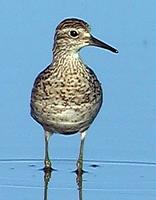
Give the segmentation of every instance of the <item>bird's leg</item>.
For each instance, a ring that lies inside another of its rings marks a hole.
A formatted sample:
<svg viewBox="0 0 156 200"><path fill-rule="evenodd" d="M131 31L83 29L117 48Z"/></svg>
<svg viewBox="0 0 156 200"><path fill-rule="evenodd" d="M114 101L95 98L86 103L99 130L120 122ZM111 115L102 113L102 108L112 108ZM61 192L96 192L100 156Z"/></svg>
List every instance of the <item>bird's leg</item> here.
<svg viewBox="0 0 156 200"><path fill-rule="evenodd" d="M49 158L48 145L50 136L53 134L47 131L45 131L45 161L44 159L45 169L44 167L45 171L51 171L52 170L51 166L51 162Z"/></svg>
<svg viewBox="0 0 156 200"><path fill-rule="evenodd" d="M81 137L80 147L79 156L77 162L77 172L78 174L82 174L83 172L83 156L84 142L86 134L86 131L80 133Z"/></svg>

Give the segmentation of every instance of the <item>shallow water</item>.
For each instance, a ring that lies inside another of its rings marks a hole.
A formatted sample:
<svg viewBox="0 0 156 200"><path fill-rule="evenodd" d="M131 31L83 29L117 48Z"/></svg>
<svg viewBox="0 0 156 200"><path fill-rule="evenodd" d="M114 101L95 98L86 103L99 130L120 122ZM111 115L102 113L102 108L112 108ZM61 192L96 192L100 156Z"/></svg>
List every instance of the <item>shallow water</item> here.
<svg viewBox="0 0 156 200"><path fill-rule="evenodd" d="M84 161L84 166L85 172L82 177L78 177L74 171L76 160L53 160L53 165L54 169L50 179L50 174L44 174L44 171L42 170L43 164L42 160L27 159L21 160L22 159L16 160L0 160L0 199L6 200L11 199L20 199L24 200L29 199L45 199L43 200L52 199L68 199L91 199L108 199L113 200L124 199L155 199L156 193L156 163L137 162L121 161L99 161L89 160Z"/></svg>
<svg viewBox="0 0 156 200"><path fill-rule="evenodd" d="M0 49L1 55L1 85L1 112L0 119L1 123L0 148L0 200L55 200L68 199L93 200L155 200L156 194L156 133L156 94L155 90L156 80L155 37L156 28L155 24L156 12L156 1L120 1L81 1L74 3L68 0L62 9L62 0L52 1L28 1L15 1L1 1L1 29L0 33L1 43ZM57 136L51 139L49 149L50 156L53 160L53 170L47 186L48 177L43 173L43 159L24 159L28 158L43 158L44 152L44 138L42 128L30 118L30 92L36 75L51 62L52 37L57 23L68 16L80 17L92 25L92 34L119 49L119 54L115 55L96 48L85 48L81 54L85 61L94 71L101 83L104 90L104 103L94 123L89 130L85 145L84 154L85 161L84 166L86 173L83 174L81 188L81 176L78 185L76 173L74 173L76 160L56 159L52 158L77 158L80 140L79 135L66 138Z"/></svg>

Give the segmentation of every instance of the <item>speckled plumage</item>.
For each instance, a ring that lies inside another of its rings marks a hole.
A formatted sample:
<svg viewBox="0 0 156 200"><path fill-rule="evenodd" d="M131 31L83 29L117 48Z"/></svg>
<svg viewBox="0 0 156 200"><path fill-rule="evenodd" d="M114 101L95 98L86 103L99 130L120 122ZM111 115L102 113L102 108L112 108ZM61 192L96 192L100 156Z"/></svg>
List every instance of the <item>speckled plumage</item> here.
<svg viewBox="0 0 156 200"><path fill-rule="evenodd" d="M118 51L102 42L101 42L93 37L90 33L90 29L88 24L82 20L71 18L73 19L67 19L61 22L56 29L54 40L53 55L53 60L51 64L37 76L32 90L31 99L31 115L37 122L41 124L44 129L46 133L52 134L54 133L67 134L78 133L76 132L84 133L89 127L92 123L99 111L102 104L102 90L101 85L93 71L89 67L84 64L79 55L79 51L82 47L90 45L98 46L104 48L106 48L114 52ZM71 32L76 30L76 33ZM73 35L78 34L75 36ZM100 46L105 45L107 46Z"/></svg>
<svg viewBox="0 0 156 200"><path fill-rule="evenodd" d="M73 62L70 62L69 58L69 64L67 59L66 65L62 66L61 62L59 66L54 63L51 65L38 76L35 82L32 93L32 101L31 105L32 109L31 113L34 119L38 121L47 131L58 133L64 133L81 132L87 129L90 125L97 114L101 106L102 100L102 92L100 84L95 75L90 69L84 66L81 60ZM76 63L76 68L72 70L72 65Z"/></svg>

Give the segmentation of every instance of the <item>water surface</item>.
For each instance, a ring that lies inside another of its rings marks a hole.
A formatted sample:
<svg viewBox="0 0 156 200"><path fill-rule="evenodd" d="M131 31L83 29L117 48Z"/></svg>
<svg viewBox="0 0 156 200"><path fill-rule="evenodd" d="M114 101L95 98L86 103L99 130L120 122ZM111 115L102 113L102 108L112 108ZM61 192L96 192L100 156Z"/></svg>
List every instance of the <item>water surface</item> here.
<svg viewBox="0 0 156 200"><path fill-rule="evenodd" d="M24 160L0 160L0 195L1 199L6 200L10 199L23 200L30 199L28 200L39 199L70 199L89 200L96 199L100 200L105 199L115 200L135 199L140 200L155 199L156 195L156 163L121 161L99 161L89 160L84 162L85 173L81 177L77 177L76 173L74 172L75 168L75 160L53 160L53 165L55 169L50 176L50 174L45 174L43 170L42 171L43 164L42 160L26 159Z"/></svg>

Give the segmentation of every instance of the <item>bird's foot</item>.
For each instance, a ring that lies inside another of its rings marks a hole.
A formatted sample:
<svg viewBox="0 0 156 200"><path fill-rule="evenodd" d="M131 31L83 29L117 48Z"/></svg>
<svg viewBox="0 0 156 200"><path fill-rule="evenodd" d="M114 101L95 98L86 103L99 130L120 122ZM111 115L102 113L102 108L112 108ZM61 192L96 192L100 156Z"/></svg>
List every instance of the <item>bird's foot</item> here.
<svg viewBox="0 0 156 200"><path fill-rule="evenodd" d="M82 159L78 159L76 166L77 166L76 174L79 176L81 176L82 175L84 171L83 170L83 160Z"/></svg>
<svg viewBox="0 0 156 200"><path fill-rule="evenodd" d="M45 160L44 163L45 164L44 171L47 172L51 172L52 170L52 169L51 165L52 167L51 162L48 158L48 160Z"/></svg>

